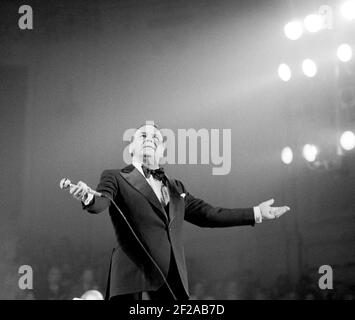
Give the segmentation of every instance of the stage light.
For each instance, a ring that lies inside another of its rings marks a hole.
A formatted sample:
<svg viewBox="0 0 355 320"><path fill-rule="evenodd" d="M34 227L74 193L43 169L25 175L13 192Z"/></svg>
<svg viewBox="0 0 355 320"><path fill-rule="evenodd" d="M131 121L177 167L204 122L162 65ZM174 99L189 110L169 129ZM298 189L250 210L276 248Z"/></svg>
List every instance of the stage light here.
<svg viewBox="0 0 355 320"><path fill-rule="evenodd" d="M285 25L284 30L286 37L292 40L296 40L300 38L302 36L303 32L303 27L301 22L297 21L292 21Z"/></svg>
<svg viewBox="0 0 355 320"><path fill-rule="evenodd" d="M316 146L311 144L306 144L303 148L303 157L304 157L306 161L310 162L314 162L316 159L318 154L318 150Z"/></svg>
<svg viewBox="0 0 355 320"><path fill-rule="evenodd" d="M340 10L342 14L347 20L351 20L355 19L355 1L353 0L345 2L341 7Z"/></svg>
<svg viewBox="0 0 355 320"><path fill-rule="evenodd" d="M286 147L282 150L281 155L281 159L284 164L291 164L293 160L293 152L291 148L290 147Z"/></svg>
<svg viewBox="0 0 355 320"><path fill-rule="evenodd" d="M305 59L302 64L302 69L304 73L307 77L314 77L316 75L317 71L317 67L314 61L310 59Z"/></svg>
<svg viewBox="0 0 355 320"><path fill-rule="evenodd" d="M322 27L322 19L320 15L316 14L309 14L304 20L304 26L307 31L313 33L320 31Z"/></svg>
<svg viewBox="0 0 355 320"><path fill-rule="evenodd" d="M340 144L343 149L347 151L349 151L355 148L355 134L351 131L345 131L341 136L340 140Z"/></svg>
<svg viewBox="0 0 355 320"><path fill-rule="evenodd" d="M340 61L345 62L347 62L351 60L352 56L352 49L350 45L348 44L343 44L339 46L337 50L337 55Z"/></svg>
<svg viewBox="0 0 355 320"><path fill-rule="evenodd" d="M286 82L290 80L292 75L290 67L286 64L283 63L282 65L281 63L278 69L278 74L281 79L282 80Z"/></svg>

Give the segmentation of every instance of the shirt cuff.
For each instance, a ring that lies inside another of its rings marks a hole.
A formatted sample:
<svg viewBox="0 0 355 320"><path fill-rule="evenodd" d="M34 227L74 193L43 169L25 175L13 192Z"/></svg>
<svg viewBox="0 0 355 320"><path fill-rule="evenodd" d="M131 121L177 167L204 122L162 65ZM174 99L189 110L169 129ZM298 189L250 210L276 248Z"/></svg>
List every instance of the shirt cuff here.
<svg viewBox="0 0 355 320"><path fill-rule="evenodd" d="M83 204L86 206L88 206L94 197L94 195L90 193L89 192L85 201L83 201Z"/></svg>
<svg viewBox="0 0 355 320"><path fill-rule="evenodd" d="M262 216L260 208L257 206L253 208L254 210L254 214L255 222L258 223L262 223Z"/></svg>

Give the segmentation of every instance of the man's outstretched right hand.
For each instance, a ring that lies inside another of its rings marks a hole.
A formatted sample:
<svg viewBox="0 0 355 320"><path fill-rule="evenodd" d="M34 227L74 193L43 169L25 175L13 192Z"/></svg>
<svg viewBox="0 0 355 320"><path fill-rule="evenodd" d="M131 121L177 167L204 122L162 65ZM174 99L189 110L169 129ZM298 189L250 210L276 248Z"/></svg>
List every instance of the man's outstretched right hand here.
<svg viewBox="0 0 355 320"><path fill-rule="evenodd" d="M87 184L81 181L80 180L77 184L70 187L70 194L72 194L74 198L80 201L84 202L84 204L87 204L92 200L93 196L89 191L90 189Z"/></svg>

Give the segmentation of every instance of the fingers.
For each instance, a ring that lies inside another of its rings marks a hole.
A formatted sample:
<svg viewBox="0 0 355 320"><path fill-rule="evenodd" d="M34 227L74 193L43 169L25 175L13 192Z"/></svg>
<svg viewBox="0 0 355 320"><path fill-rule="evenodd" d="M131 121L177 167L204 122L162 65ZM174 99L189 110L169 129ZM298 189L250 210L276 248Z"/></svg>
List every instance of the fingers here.
<svg viewBox="0 0 355 320"><path fill-rule="evenodd" d="M269 207L271 206L262 208L262 217L267 220L273 220L277 219L285 213L291 209L287 206L279 207Z"/></svg>
<svg viewBox="0 0 355 320"><path fill-rule="evenodd" d="M263 218L267 220L274 220L278 218L291 209L287 206L279 207L272 207L270 206L274 203L274 199L271 199L264 202L259 205L259 208L261 212L262 218Z"/></svg>
<svg viewBox="0 0 355 320"><path fill-rule="evenodd" d="M74 198L81 201L84 200L86 195L87 195L88 191L88 187L84 182L80 181L79 181L77 185L71 187L69 192L73 195Z"/></svg>
<svg viewBox="0 0 355 320"><path fill-rule="evenodd" d="M264 204L270 206L274 203L274 199L272 199L265 201Z"/></svg>
<svg viewBox="0 0 355 320"><path fill-rule="evenodd" d="M71 186L70 189L69 193L72 194L80 187L76 186Z"/></svg>
<svg viewBox="0 0 355 320"><path fill-rule="evenodd" d="M276 219L283 215L285 213L290 210L290 208L286 206L282 206L284 207L279 207L271 208L274 210L272 210L273 212L272 213L275 218Z"/></svg>

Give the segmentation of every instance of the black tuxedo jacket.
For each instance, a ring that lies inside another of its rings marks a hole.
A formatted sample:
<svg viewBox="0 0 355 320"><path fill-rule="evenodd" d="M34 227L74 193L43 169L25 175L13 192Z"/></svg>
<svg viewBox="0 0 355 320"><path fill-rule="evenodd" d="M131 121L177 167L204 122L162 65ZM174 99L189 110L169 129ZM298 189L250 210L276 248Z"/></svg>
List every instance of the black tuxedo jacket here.
<svg viewBox="0 0 355 320"><path fill-rule="evenodd" d="M132 164L121 170L104 170L96 190L112 198L119 207L148 251L159 266L166 277L168 273L170 259L175 258L178 273L176 277L180 279L186 293L188 297L188 284L182 236L183 224L184 220L202 227L223 227L247 225L254 225L255 221L253 208L239 209L228 209L212 206L188 193L184 186L180 181L168 178L168 187L170 195L169 210L165 211L153 190L144 177ZM117 210L107 198L95 197L93 202L83 208L91 213L99 213L109 207L109 212L114 228L118 244L114 250L111 259L106 298L118 295L144 291L157 290L164 282L159 272L136 241L124 220Z"/></svg>

